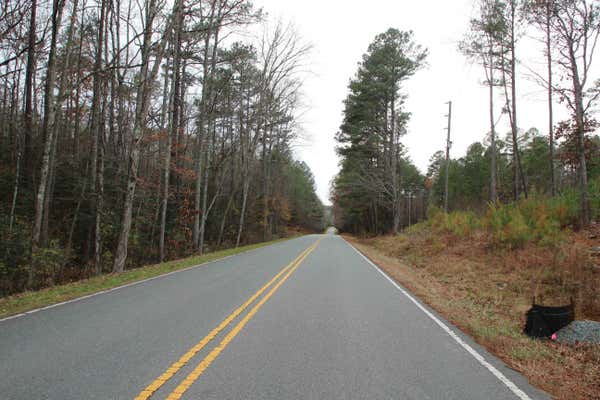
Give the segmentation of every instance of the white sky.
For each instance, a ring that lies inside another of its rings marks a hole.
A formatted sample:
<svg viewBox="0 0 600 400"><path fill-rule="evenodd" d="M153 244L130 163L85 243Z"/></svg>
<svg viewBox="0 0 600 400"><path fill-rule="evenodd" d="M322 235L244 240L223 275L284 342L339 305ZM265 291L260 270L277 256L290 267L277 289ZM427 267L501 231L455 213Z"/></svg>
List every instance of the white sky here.
<svg viewBox="0 0 600 400"><path fill-rule="evenodd" d="M274 19L278 18L294 23L304 39L315 46L309 62L313 74L307 77L303 90L307 111L302 120L307 139L297 145L296 152L299 158L307 162L315 176L318 194L322 201L329 205L329 182L339 170L334 138L342 119L343 101L347 94L347 82L356 72L357 64L375 36L391 27L403 30L413 30L415 41L429 48L428 67L420 71L406 83L404 90L409 96L405 109L413 114L408 127L408 133L402 140L412 160L424 172L433 153L444 148L447 107L446 101L453 100L451 157L461 157L472 142L482 140L489 127L487 90L480 84L483 76L481 67L469 63L456 47L468 28L473 9L474 0L373 0L365 1L345 0L255 0L255 5L262 8ZM546 135L547 121L545 90L524 77L518 83L518 126L525 130L535 126ZM544 69L542 46L526 38L518 51L519 58L525 60L529 68ZM555 121L566 118L565 108L557 104ZM502 136L509 129L504 116L498 128ZM595 64L593 79L598 78L600 69ZM501 108L501 100L499 92L495 103ZM517 72L523 75L528 71L521 67Z"/></svg>

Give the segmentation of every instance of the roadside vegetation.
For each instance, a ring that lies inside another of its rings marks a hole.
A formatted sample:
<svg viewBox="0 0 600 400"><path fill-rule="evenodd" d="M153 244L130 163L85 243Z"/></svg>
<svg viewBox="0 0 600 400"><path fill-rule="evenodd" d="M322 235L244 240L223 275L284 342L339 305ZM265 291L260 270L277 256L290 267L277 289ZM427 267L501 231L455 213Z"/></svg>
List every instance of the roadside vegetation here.
<svg viewBox="0 0 600 400"><path fill-rule="evenodd" d="M217 251L185 258L128 270L119 274L106 274L59 285L36 291L28 291L14 295L0 298L0 318L1 318L84 296L130 283L150 278L205 263L293 238L302 235L297 231L289 231L289 237L240 247Z"/></svg>
<svg viewBox="0 0 600 400"><path fill-rule="evenodd" d="M250 1L128 0L5 0L0 5L0 297L109 273L119 273L139 266L272 239L284 235L288 226L298 226L305 230L322 231L323 207L315 192L313 176L307 165L294 157L293 148L301 136L298 116L302 113L301 91L304 63L311 49L290 23L269 21L265 13Z"/></svg>
<svg viewBox="0 0 600 400"><path fill-rule="evenodd" d="M559 399L598 399L600 392L600 347L595 345L563 345L550 341L531 339L524 335L525 314L535 296L537 302L548 305L569 304L571 297L575 302L577 319L600 320L600 257L590 256L590 249L598 243L600 224L593 224L587 229L575 231L570 228L570 219L577 221L577 196L564 195L557 198L530 198L515 204L493 205L483 214L460 211L448 213L432 208L428 219L410 227L401 234L360 239L348 237L362 251L394 278L512 367L527 376L531 382ZM595 192L595 202L600 196L600 192ZM596 217L600 208L595 208Z"/></svg>

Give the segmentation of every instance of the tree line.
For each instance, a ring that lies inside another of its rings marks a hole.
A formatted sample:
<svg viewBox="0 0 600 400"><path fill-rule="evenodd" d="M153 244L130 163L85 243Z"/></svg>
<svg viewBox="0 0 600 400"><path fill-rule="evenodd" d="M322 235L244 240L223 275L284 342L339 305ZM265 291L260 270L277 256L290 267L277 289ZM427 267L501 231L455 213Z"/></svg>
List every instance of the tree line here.
<svg viewBox="0 0 600 400"><path fill-rule="evenodd" d="M488 203L518 201L534 192L555 196L566 191L576 190L578 197L578 226L587 226L598 213L600 138L593 133L600 125L592 116L600 96L600 78L591 76L591 65L600 33L600 4L589 0L475 0L475 15L458 49L471 61L480 65L488 91L490 129L482 141L473 143L464 157L448 161L440 150L433 155L427 172L423 175L415 168L398 139L405 133L410 114L402 105L407 94L400 84L423 65L427 52L412 40L412 33L391 29L374 39L349 85L349 93L344 105L344 118L337 138L342 170L332 182L331 193L336 224L342 229L372 234L394 232L425 216L428 206L442 206L445 192L444 183L448 170L450 208L484 210ZM519 80L525 76L524 71L546 90L548 110L547 131L543 134L535 128L524 131L518 124ZM524 35L536 38L545 57L545 72L540 72L516 57ZM568 121L554 121L554 106L557 101L564 104L570 115ZM497 125L502 117L508 118L510 130L506 136L499 137Z"/></svg>
<svg viewBox="0 0 600 400"><path fill-rule="evenodd" d="M552 196L553 184L558 195L568 195L577 216L579 212L578 189L579 181L577 155L570 143L562 142L556 146L553 162L555 166L553 182L549 166L551 160L549 138L534 127L519 135L519 146L521 154L523 173L527 181L528 196ZM482 212L486 210L490 197L490 181L492 158L492 149L488 139L471 143L464 156L449 160L449 210L470 210ZM497 201L505 203L513 201L514 192L512 144L510 139L512 134L510 131L496 140L495 146L497 154L495 162L497 174L496 191ZM587 172L590 181L589 185L592 215L598 216L600 210L600 136L590 136L586 152ZM444 152L438 151L431 157L426 177L426 185L429 189L430 204L440 207L443 201L445 170L446 163ZM576 225L580 222L576 219L572 222Z"/></svg>
<svg viewBox="0 0 600 400"><path fill-rule="evenodd" d="M302 72L311 46L304 42L292 25L279 22L268 24L265 13L246 0L171 1L89 0L6 0L0 6L0 245L0 295L106 272L119 272L129 267L285 235L287 225L312 230L322 229L323 207L316 194L313 176L307 165L293 158L293 146L299 131L297 115L301 105Z"/></svg>

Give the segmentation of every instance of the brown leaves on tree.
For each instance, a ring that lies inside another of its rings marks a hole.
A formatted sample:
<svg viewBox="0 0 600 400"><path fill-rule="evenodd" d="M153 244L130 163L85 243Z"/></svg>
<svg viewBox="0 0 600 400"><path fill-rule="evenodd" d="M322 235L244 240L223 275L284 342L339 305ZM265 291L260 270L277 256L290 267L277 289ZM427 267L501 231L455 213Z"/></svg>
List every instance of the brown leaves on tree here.
<svg viewBox="0 0 600 400"><path fill-rule="evenodd" d="M556 140L564 140L559 157L563 163L575 169L579 167L578 145L577 134L578 136L576 121L572 119L558 122L555 132ZM598 121L593 118L586 118L584 125L584 141L586 162L591 163L595 154L598 152L598 145L590 138L589 134L595 131L600 125Z"/></svg>

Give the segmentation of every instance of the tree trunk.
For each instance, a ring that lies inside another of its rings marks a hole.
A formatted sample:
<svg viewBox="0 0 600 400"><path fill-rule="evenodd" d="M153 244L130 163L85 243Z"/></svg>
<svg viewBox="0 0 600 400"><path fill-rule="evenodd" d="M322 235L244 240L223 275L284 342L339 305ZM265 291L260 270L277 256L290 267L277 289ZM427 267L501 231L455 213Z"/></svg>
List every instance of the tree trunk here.
<svg viewBox="0 0 600 400"><path fill-rule="evenodd" d="M214 204L214 198L211 202L211 206L207 206L208 185L209 171L211 158L210 156L213 150L215 143L215 137L216 123L211 111L209 115L209 120L212 127L212 140L207 136L207 141L205 149L206 154L203 198L202 213L202 217L200 231L200 239L199 250L202 255L204 250L205 232L207 219L213 204ZM213 44L211 54L211 66L209 76L209 80L211 84L208 88L208 94L212 100L213 90L212 80L213 80L217 65L217 54L219 38L221 10L224 3L220 3L217 18L211 18L211 22L217 20L212 30L213 34ZM214 8L215 3L213 3Z"/></svg>
<svg viewBox="0 0 600 400"><path fill-rule="evenodd" d="M101 113L101 103L104 96L103 89L104 74L102 70L103 66L103 60L102 53L104 44L106 5L106 0L101 0L99 13L98 30L94 68L92 110L90 128L92 139L91 185L94 191L94 196L92 200L92 209L94 213L94 221L90 228L93 232L94 266L97 275L101 273L101 247L101 209L100 205L103 201L103 189L102 185L103 163L103 150L100 150L103 132L102 126L104 123Z"/></svg>
<svg viewBox="0 0 600 400"><path fill-rule="evenodd" d="M74 212L73 217L69 231L66 248L68 249L72 249L73 238L78 216L80 209L85 197L85 194L88 181L86 179L82 186L81 191L77 205ZM89 168L89 162L86 166L86 171L85 176Z"/></svg>
<svg viewBox="0 0 600 400"><path fill-rule="evenodd" d="M208 215L207 203L208 199L208 191L209 187L208 183L210 168L210 158L212 142L210 136L207 135L207 140L205 146L205 151L206 155L204 173L204 185L202 199L202 210L200 230L199 244L198 249L201 255L204 253L204 247L205 233L206 223Z"/></svg>
<svg viewBox="0 0 600 400"><path fill-rule="evenodd" d="M32 238L32 255L36 252L40 245L42 222L46 192L48 185L48 179L50 171L53 140L54 140L53 129L47 129L54 126L56 112L54 101L55 101L53 93L56 75L56 50L62 15L64 1L60 0L54 0L52 15L52 28L51 41L48 62L45 89L45 108L43 128L45 133L45 141L43 151L42 164L40 172L40 179L35 204L35 215ZM30 288L33 283L34 270L32 265L28 280Z"/></svg>
<svg viewBox="0 0 600 400"><path fill-rule="evenodd" d="M398 234L400 225L400 213L401 213L399 201L400 195L400 190L398 182L398 169L397 171L398 153L396 123L395 97L395 93L392 93L391 106L391 145L392 147L390 152L391 160L392 189L393 193L393 228L394 234Z"/></svg>
<svg viewBox="0 0 600 400"><path fill-rule="evenodd" d="M53 194L56 175L56 160L58 137L58 129L53 134L53 140L50 159L49 174L42 214L43 215L40 239L40 243L41 247L47 247L49 242L49 234L48 232L51 203Z"/></svg>
<svg viewBox="0 0 600 400"><path fill-rule="evenodd" d="M551 33L550 27L551 9L551 5L550 1L546 1L546 46L547 60L548 82L548 120L549 150L550 167L551 185L551 192L552 196L556 196L557 192L557 187L555 174L554 151L553 102L552 73Z"/></svg>
<svg viewBox="0 0 600 400"><path fill-rule="evenodd" d="M491 160L490 183L490 202L496 202L498 198L497 195L496 170L496 141L495 126L494 115L493 88L494 84L493 63L493 55L490 53L488 80L489 88L489 112L491 136Z"/></svg>
<svg viewBox="0 0 600 400"><path fill-rule="evenodd" d="M80 137L79 133L80 129L80 118L75 118L75 121L73 131L73 159L75 162L79 162L80 141ZM82 77L82 70L81 66L83 58L83 41L80 40L78 48L77 69L77 78L79 81ZM77 85L75 92L75 97L74 101L75 105L75 115L79 115L80 109L81 85ZM80 19L80 25L83 26L85 22L84 23L85 11L85 0L84 2L84 7L82 7Z"/></svg>
<svg viewBox="0 0 600 400"><path fill-rule="evenodd" d="M165 258L165 242L166 220L168 203L169 191L170 165L171 162L172 132L167 132L167 140L165 152L164 168L163 190L161 206L161 219L159 243L160 262L163 262Z"/></svg>
<svg viewBox="0 0 600 400"><path fill-rule="evenodd" d="M165 258L165 243L166 221L168 203L172 142L172 138L177 136L179 128L179 123L180 91L181 53L180 49L181 45L181 34L183 27L183 0L177 0L174 5L175 9L175 17L173 47L174 54L173 59L172 107L171 114L171 124L170 129L167 133L167 140L165 154L163 193L161 212L161 221L159 245L160 261L163 262ZM168 75L168 68L166 72Z"/></svg>
<svg viewBox="0 0 600 400"><path fill-rule="evenodd" d="M18 195L20 178L21 171L22 157L22 152L20 143L16 142L17 150L16 170L15 179L13 189L13 193L11 207L9 223L9 233L11 233L15 217L16 204Z"/></svg>
<svg viewBox="0 0 600 400"><path fill-rule="evenodd" d="M249 168L249 158L251 155L250 150L251 146L250 139L249 115L248 117L249 111L246 115L246 123L244 129L244 110L243 97L240 102L239 118L240 132L240 146L242 185L242 201L235 248L239 247L245 221L245 214L250 183ZM242 76L239 80L243 80ZM242 97L243 95L243 87L242 89ZM246 103L249 103L248 98Z"/></svg>
<svg viewBox="0 0 600 400"><path fill-rule="evenodd" d="M228 214L233 204L234 194L233 189L230 195L225 209L223 215L220 226L218 238L217 243L217 248L220 248L223 239L225 226L227 220Z"/></svg>
<svg viewBox="0 0 600 400"><path fill-rule="evenodd" d="M126 190L126 194L122 219L122 225L119 237L118 246L116 251L113 266L113 272L119 273L123 272L127 256L128 246L128 240L132 222L132 211L137 179L137 175L139 164L139 144L134 144L132 147L129 161L130 171L128 178ZM134 131L135 136L141 135L141 127L136 127Z"/></svg>
<svg viewBox="0 0 600 400"><path fill-rule="evenodd" d="M51 201L53 194L56 175L56 156L59 137L60 129L63 124L63 119L55 117L53 125L46 128L52 131L53 141L50 160L50 176L47 187L47 193L45 197L42 223L41 242L42 247L46 247L48 242L48 230L50 209ZM72 8L72 11L67 32L67 38L65 46L65 61L64 70L69 70L71 58L70 58L73 39L74 28L76 20L76 13L78 4L78 0L74 0ZM67 77L64 73L60 81L58 94L54 103L48 106L54 107L53 114L56 116L61 109L66 98L65 94L67 90Z"/></svg>
<svg viewBox="0 0 600 400"><path fill-rule="evenodd" d="M511 28L509 38L509 44L507 52L510 53L509 66L509 71L507 72L504 43L501 44L501 54L500 59L502 63L501 70L505 101L506 110L508 114L510 123L512 144L513 198L516 202L520 196L520 183L523 176L521 167L519 147L518 146L518 135L516 97L516 81L515 58L515 45L514 30L515 14L514 16L515 7L514 0L511 0L511 17L510 22ZM508 90L508 80L507 76L510 76L510 96ZM523 184L524 193L526 197L526 186Z"/></svg>
<svg viewBox="0 0 600 400"><path fill-rule="evenodd" d="M265 124L263 131L262 142L262 162L263 172L262 189L263 193L262 200L262 231L262 235L263 241L267 241L269 239L268 232L269 204L269 158L269 152L267 151L268 129Z"/></svg>
<svg viewBox="0 0 600 400"><path fill-rule="evenodd" d="M33 130L33 116L32 112L33 84L35 68L36 23L37 0L32 0L31 7L28 40L27 62L26 67L24 87L25 92L24 103L24 111L23 115L24 121L23 126L24 130L23 157L23 175L26 185L29 186L28 180L30 179L32 171L32 150L31 146Z"/></svg>
<svg viewBox="0 0 600 400"><path fill-rule="evenodd" d="M243 182L242 205L240 213L240 216L237 236L236 241L236 248L239 247L245 221L245 216L247 204L248 195L250 182L247 173L243 173Z"/></svg>
<svg viewBox="0 0 600 400"><path fill-rule="evenodd" d="M520 152L518 142L517 106L516 93L516 65L515 40L516 0L511 0L510 4L511 10L511 22L510 45L511 58L510 62L511 74L511 93L512 113L511 124L513 140L513 146L515 166L515 199L517 200L519 196L519 184L521 184L525 199L528 196L526 183L521 162Z"/></svg>
<svg viewBox="0 0 600 400"><path fill-rule="evenodd" d="M578 67L576 61L574 50L570 46L571 66L573 83L575 106L575 115L577 131L577 148L579 160L580 193L581 221L581 225L586 228L590 223L591 218L587 174L587 164L585 154L585 121L583 101L583 91L581 86Z"/></svg>
<svg viewBox="0 0 600 400"><path fill-rule="evenodd" d="M150 0L147 10L146 24L141 54L142 65L140 73L141 80L136 96L136 109L129 161L129 173L122 219L122 224L113 265L113 272L123 272L127 256L129 233L131 228L133 203L135 195L140 157L140 148L149 107L149 101L151 86L158 72L161 62L167 38L164 34L156 51L156 57L152 70L148 74L150 59L150 50L152 42L152 32L154 20L158 12L156 0ZM169 25L164 32L170 30Z"/></svg>
<svg viewBox="0 0 600 400"><path fill-rule="evenodd" d="M197 139L198 154L196 164L196 178L195 187L194 210L194 218L193 233L192 237L194 250L197 252L200 240L200 223L201 217L200 212L200 208L202 193L203 151L203 137L202 130L200 127Z"/></svg>
<svg viewBox="0 0 600 400"><path fill-rule="evenodd" d="M209 77L208 66L208 57L213 14L211 15L207 34L204 44L203 73L203 81L201 93L200 106L198 121L198 135L197 144L198 148L197 152L198 156L196 167L196 183L195 190L194 213L193 238L193 248L197 251L203 251L198 247L200 246L201 212L200 208L202 195L202 182L203 166L204 138L205 134L204 130L204 126L206 122L206 108L205 104L207 100L208 91L207 84ZM214 8L212 12L214 13Z"/></svg>

